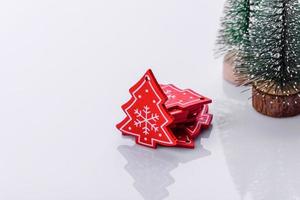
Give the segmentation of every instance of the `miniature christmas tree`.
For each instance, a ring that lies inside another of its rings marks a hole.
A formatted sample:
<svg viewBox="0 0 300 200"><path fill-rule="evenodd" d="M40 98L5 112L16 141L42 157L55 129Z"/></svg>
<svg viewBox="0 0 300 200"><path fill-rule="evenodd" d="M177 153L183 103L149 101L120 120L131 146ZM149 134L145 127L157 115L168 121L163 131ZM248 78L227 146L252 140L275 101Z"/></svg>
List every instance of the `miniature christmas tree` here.
<svg viewBox="0 0 300 200"><path fill-rule="evenodd" d="M251 19L249 27L248 41L239 46L236 69L238 77L242 77L244 84L251 84L253 87L253 105L256 110L264 114L275 117L281 117L292 116L300 113L300 96L299 92L300 86L300 5L298 0L262 0L258 6L255 6L255 12ZM244 77L248 78L244 82Z"/></svg>
<svg viewBox="0 0 300 200"><path fill-rule="evenodd" d="M226 54L224 60L224 64L223 73L224 79L232 83L239 84L235 77L235 67L234 63L236 54L238 50L243 44L247 42L248 36L248 31L250 23L250 16L251 12L250 7L250 0L227 0L224 10L224 15L221 20L221 28L218 35L217 40L217 53L223 55L221 54Z"/></svg>
<svg viewBox="0 0 300 200"><path fill-rule="evenodd" d="M219 47L218 52L222 53L222 54L234 51L236 51L240 45L244 42L245 36L248 35L248 31L250 20L250 0L228 0L225 5L224 11L224 15L221 20L221 28L217 40L217 44Z"/></svg>

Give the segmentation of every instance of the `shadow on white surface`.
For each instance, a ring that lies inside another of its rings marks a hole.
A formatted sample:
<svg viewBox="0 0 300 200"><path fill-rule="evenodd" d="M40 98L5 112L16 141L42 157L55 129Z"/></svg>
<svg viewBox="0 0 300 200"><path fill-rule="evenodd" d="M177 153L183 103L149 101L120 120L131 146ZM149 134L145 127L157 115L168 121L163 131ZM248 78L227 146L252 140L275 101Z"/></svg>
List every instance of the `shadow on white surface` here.
<svg viewBox="0 0 300 200"><path fill-rule="evenodd" d="M175 182L174 178L170 175L170 172L178 167L180 163L185 163L205 157L211 155L210 151L204 149L200 143L202 138L207 138L210 136L211 128L207 130L204 130L202 135L197 138L195 144L196 145L195 149L169 148L160 147L156 149L150 149L137 145L130 146L126 145L119 145L118 150L124 157L128 162L125 167L125 170L133 177L134 181L133 185L136 190L142 195L144 199L149 200L160 200L166 198L169 194L167 187L171 185Z"/></svg>
<svg viewBox="0 0 300 200"><path fill-rule="evenodd" d="M264 116L254 111L249 103L242 102L227 99L216 101L215 112L219 114L215 118L217 133L221 141L228 168L241 199L266 200L291 200L300 199L300 156L298 155L300 151L300 126L294 126L300 121L300 117L296 117L283 119L276 119Z"/></svg>
<svg viewBox="0 0 300 200"><path fill-rule="evenodd" d="M225 80L223 80L222 83L222 88L225 95L229 98L237 100L241 100L245 102L246 102L249 97L251 97L250 91L250 87L244 86L246 87L240 86L241 87L232 84Z"/></svg>

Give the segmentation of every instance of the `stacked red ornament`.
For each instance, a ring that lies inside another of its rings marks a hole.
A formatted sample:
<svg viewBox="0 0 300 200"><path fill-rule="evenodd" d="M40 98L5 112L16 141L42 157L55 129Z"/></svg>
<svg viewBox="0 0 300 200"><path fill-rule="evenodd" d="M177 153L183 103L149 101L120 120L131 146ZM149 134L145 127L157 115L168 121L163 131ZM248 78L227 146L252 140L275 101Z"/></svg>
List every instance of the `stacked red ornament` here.
<svg viewBox="0 0 300 200"><path fill-rule="evenodd" d="M156 148L158 144L165 146L176 146L190 148L194 148L194 140L201 132L201 128L207 128L210 126L213 115L208 113L208 104L211 103L211 100L189 89L182 90L173 85L159 85L150 69L149 69L143 77L129 90L133 97L121 107L127 115L125 119L116 126L121 131L123 135L130 135L135 136L137 145L138 144L144 145L149 147Z"/></svg>

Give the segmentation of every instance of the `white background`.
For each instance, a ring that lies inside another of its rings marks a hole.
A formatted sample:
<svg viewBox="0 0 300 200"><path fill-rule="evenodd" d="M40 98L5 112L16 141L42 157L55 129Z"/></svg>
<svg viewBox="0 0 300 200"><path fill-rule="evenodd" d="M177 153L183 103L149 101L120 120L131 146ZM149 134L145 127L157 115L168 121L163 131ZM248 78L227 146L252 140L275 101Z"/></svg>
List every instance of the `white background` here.
<svg viewBox="0 0 300 200"><path fill-rule="evenodd" d="M255 200L291 200L300 199L300 146L299 117L284 119L275 119L262 116L251 109L250 92L240 93L246 88L236 88L222 80L222 59L215 60L213 54L214 44L224 0L27 0L2 0L0 6L0 200L82 200L117 199L154 199ZM114 126L126 116L119 107L131 98L128 89L151 67L160 83L172 83L182 88L191 88L214 100L210 108L214 116L213 126L198 139L195 150L173 148L159 148L155 150L135 145L131 138L122 136Z"/></svg>

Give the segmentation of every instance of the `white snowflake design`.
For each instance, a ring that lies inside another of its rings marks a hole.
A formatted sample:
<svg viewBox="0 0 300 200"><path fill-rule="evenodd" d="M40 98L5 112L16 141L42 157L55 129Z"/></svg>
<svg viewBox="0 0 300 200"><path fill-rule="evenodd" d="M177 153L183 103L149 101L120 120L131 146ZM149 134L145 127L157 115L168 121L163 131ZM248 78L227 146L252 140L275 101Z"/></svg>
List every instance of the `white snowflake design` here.
<svg viewBox="0 0 300 200"><path fill-rule="evenodd" d="M134 121L134 125L137 127L142 127L143 131L144 134L148 135L150 131L150 130L154 130L156 133L158 130L158 128L156 124L157 120L159 120L159 115L155 113L151 113L150 109L147 105L145 106L144 106L143 110L136 109L134 110L134 114L136 114L137 118L140 118Z"/></svg>
<svg viewBox="0 0 300 200"><path fill-rule="evenodd" d="M173 99L177 97L171 93L173 92L170 90L166 90L164 91L168 98L169 99Z"/></svg>

